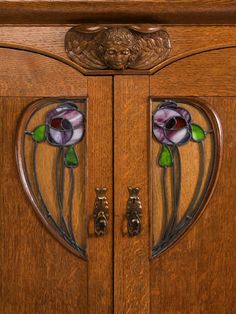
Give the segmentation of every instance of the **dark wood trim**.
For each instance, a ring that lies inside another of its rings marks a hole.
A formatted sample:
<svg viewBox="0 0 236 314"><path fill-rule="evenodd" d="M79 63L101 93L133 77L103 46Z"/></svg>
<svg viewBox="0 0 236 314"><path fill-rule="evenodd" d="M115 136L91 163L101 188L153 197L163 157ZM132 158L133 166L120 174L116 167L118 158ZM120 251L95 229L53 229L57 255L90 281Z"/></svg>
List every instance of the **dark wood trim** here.
<svg viewBox="0 0 236 314"><path fill-rule="evenodd" d="M60 23L67 24L77 24L83 22L90 23L143 23L144 21L147 23L172 24L235 24L236 3L229 0L218 0L217 2L212 0L202 0L201 2L194 0L171 1L171 6L168 1L155 0L151 1L134 1L130 0L124 1L69 1L41 1L24 1L4 2L0 3L0 24L56 24Z"/></svg>

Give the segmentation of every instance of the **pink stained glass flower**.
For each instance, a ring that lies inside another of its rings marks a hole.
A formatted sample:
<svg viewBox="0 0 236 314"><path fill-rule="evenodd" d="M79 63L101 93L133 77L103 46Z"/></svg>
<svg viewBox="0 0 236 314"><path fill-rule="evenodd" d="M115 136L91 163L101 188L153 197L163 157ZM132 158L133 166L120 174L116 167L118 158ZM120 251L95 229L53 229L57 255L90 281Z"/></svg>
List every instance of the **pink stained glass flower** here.
<svg viewBox="0 0 236 314"><path fill-rule="evenodd" d="M153 115L153 133L155 137L160 143L170 145L180 145L186 143L191 137L191 116L189 112L185 109L177 106L176 102L170 101L166 101L160 104L162 105L157 109Z"/></svg>
<svg viewBox="0 0 236 314"><path fill-rule="evenodd" d="M53 145L64 146L69 146L79 142L82 138L84 133L84 117L83 115L74 104L73 102L66 102L66 103L48 112L46 116L47 134L47 139L49 143Z"/></svg>

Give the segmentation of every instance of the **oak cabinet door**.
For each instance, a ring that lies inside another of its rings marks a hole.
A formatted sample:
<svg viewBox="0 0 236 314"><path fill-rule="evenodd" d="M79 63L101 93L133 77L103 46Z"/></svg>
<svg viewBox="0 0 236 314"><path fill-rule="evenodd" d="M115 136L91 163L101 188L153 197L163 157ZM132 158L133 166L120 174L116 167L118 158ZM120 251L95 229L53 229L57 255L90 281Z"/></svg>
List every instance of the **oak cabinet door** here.
<svg viewBox="0 0 236 314"><path fill-rule="evenodd" d="M94 77L86 78L73 68L58 60L27 51L4 48L0 48L0 75L1 151L1 187L0 191L1 213L1 293L0 313L96 313L98 306L100 313L107 313L112 311L112 179L112 79L108 77ZM108 232L103 236L94 236L94 205L104 191L100 188L107 188L105 204L108 208L109 213Z"/></svg>
<svg viewBox="0 0 236 314"><path fill-rule="evenodd" d="M193 140L179 147L182 169L182 180L179 207L180 220L185 208L190 208L190 215L186 217L190 224L180 239L162 255L152 260L150 285L153 296L151 300L151 313L160 310L164 313L178 312L195 313L234 313L235 309L233 281L235 277L235 256L234 251L235 239L233 235L235 224L235 187L233 175L235 165L234 158L235 152L234 123L236 111L235 92L235 48L221 48L196 54L189 53L187 57L164 68L151 78L150 89L151 95L156 95L174 100L180 98L177 102L177 107L183 107L191 112L191 120L190 125L197 125L203 128L205 135L203 139ZM192 138L196 136L196 127L191 127ZM186 111L179 112L183 118L187 121ZM200 146L197 155L195 145ZM199 184L202 179L202 190ZM207 183L209 191L205 187Z"/></svg>
<svg viewBox="0 0 236 314"><path fill-rule="evenodd" d="M235 117L236 113L235 82L235 48L226 47L222 49L213 49L196 54L190 54L183 58L168 62L151 77L115 76L115 107L114 138L115 142L114 155L114 193L115 229L114 246L115 313L193 313L235 313L233 279L235 275L235 239L234 235L235 217L235 185L234 181L235 153ZM128 213L131 207L137 214L141 228L140 233L130 234L129 217Z"/></svg>

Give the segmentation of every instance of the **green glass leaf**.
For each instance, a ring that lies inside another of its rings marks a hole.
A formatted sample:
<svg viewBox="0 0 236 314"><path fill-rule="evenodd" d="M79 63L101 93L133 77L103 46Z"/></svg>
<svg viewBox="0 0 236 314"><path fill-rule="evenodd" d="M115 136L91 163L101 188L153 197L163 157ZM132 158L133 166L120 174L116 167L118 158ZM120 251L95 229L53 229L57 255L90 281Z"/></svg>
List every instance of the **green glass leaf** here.
<svg viewBox="0 0 236 314"><path fill-rule="evenodd" d="M37 142L43 142L45 140L46 136L46 125L41 125L37 127L36 127L33 132L32 135L33 139Z"/></svg>
<svg viewBox="0 0 236 314"><path fill-rule="evenodd" d="M198 142L202 142L200 141L204 140L206 135L204 131L200 126L195 124L191 124L192 137L193 141Z"/></svg>
<svg viewBox="0 0 236 314"><path fill-rule="evenodd" d="M77 167L79 163L79 160L73 145L71 146L70 146L66 154L65 159L65 163L66 167L70 168L75 167Z"/></svg>
<svg viewBox="0 0 236 314"><path fill-rule="evenodd" d="M172 153L171 153L170 149L167 145L163 145L159 158L159 165L162 167L172 167L173 163Z"/></svg>

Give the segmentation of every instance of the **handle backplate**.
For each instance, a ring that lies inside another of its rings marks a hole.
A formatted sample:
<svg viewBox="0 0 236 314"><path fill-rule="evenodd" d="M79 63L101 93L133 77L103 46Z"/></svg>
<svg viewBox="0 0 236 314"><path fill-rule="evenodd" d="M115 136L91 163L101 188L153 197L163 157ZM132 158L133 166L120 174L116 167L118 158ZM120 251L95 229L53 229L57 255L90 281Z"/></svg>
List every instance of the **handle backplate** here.
<svg viewBox="0 0 236 314"><path fill-rule="evenodd" d="M94 205L94 231L97 236L101 236L106 234L107 232L108 221L109 217L108 210L108 204L106 196L107 188L101 187L95 189L96 195L96 197Z"/></svg>
<svg viewBox="0 0 236 314"><path fill-rule="evenodd" d="M142 207L141 202L138 195L140 188L136 187L128 187L129 194L129 198L127 202L127 208L126 213L127 223L128 235L130 236L134 236L138 235L141 231L141 225Z"/></svg>

